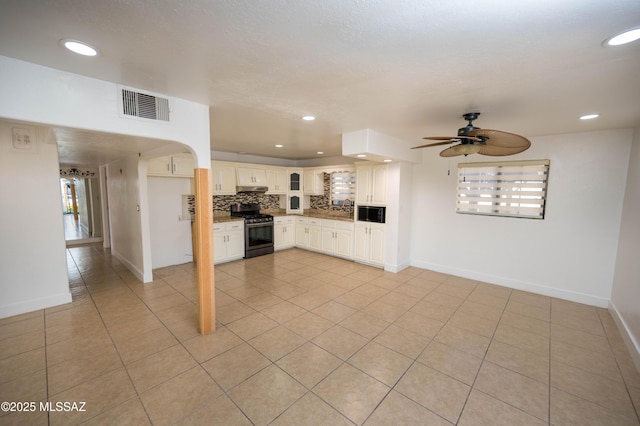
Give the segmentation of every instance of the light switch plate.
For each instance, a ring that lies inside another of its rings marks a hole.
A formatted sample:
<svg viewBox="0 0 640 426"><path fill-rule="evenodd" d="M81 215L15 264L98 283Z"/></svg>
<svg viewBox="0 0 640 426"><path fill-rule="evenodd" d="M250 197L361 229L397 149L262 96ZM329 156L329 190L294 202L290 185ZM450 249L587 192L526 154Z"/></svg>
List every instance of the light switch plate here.
<svg viewBox="0 0 640 426"><path fill-rule="evenodd" d="M12 147L13 151L24 152L36 152L37 145L36 141L35 132L33 128L21 127L12 127Z"/></svg>

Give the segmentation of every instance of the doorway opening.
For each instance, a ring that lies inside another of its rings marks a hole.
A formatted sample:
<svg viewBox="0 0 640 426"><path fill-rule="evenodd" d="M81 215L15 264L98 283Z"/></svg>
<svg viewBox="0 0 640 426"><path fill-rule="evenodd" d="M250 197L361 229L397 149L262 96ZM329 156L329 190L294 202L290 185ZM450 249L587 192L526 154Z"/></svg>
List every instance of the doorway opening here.
<svg viewBox="0 0 640 426"><path fill-rule="evenodd" d="M87 178L85 177L64 177L60 179L60 184L64 230L65 234L65 239L67 247L76 245L103 241L102 230L102 211L99 182L96 177Z"/></svg>

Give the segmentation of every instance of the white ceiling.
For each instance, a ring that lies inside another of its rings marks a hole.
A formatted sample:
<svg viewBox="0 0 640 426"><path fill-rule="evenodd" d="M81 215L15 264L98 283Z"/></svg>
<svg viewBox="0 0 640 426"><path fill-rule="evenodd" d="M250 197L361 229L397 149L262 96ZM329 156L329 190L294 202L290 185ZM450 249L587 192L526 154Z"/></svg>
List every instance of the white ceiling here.
<svg viewBox="0 0 640 426"><path fill-rule="evenodd" d="M474 125L518 133L527 137L633 126L640 122L640 42L618 47L601 47L602 40L624 30L640 26L640 0L485 0L481 1L437 0L125 0L119 1L87 0L2 0L0 18L0 54L169 96L178 97L211 105L211 149L291 159L316 158L319 150L326 156L341 156L341 133L370 127L419 146L424 135L452 135L465 124L460 115L471 110L483 112ZM57 42L64 38L80 39L97 47L102 54L94 58L80 57L62 49ZM576 118L581 115L596 112L602 117L587 123ZM59 131L68 147L73 145L74 132ZM301 115L316 115L317 121L302 122Z"/></svg>

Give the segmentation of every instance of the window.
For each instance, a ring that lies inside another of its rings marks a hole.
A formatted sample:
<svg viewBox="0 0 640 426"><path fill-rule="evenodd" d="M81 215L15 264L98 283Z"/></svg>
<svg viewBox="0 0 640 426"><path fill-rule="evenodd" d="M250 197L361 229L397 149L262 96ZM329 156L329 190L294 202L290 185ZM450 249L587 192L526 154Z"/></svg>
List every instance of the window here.
<svg viewBox="0 0 640 426"><path fill-rule="evenodd" d="M547 183L550 160L533 160L531 161L470 163L459 164L458 169L457 202L456 213L505 216L527 218L544 219Z"/></svg>
<svg viewBox="0 0 640 426"><path fill-rule="evenodd" d="M331 205L339 205L347 199L353 201L355 197L355 193L356 171L336 171L331 173Z"/></svg>

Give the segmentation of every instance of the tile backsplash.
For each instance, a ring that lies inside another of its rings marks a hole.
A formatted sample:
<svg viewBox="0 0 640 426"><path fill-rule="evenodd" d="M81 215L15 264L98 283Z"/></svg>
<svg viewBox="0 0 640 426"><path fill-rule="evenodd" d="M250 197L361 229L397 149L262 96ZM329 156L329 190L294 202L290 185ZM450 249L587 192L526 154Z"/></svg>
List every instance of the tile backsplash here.
<svg viewBox="0 0 640 426"><path fill-rule="evenodd" d="M274 195L247 193L242 193L233 195L217 195L213 196L213 216L224 216L229 215L230 205L236 203L259 203L262 210L276 210L280 209L280 195ZM310 200L309 207L313 210L322 210L330 212L337 212L345 210L342 206L335 206L330 204L330 197L331 175L328 173L323 173L323 180L324 194L309 196ZM183 217L190 215L193 221L195 213L195 199L194 195L182 195L183 211Z"/></svg>

